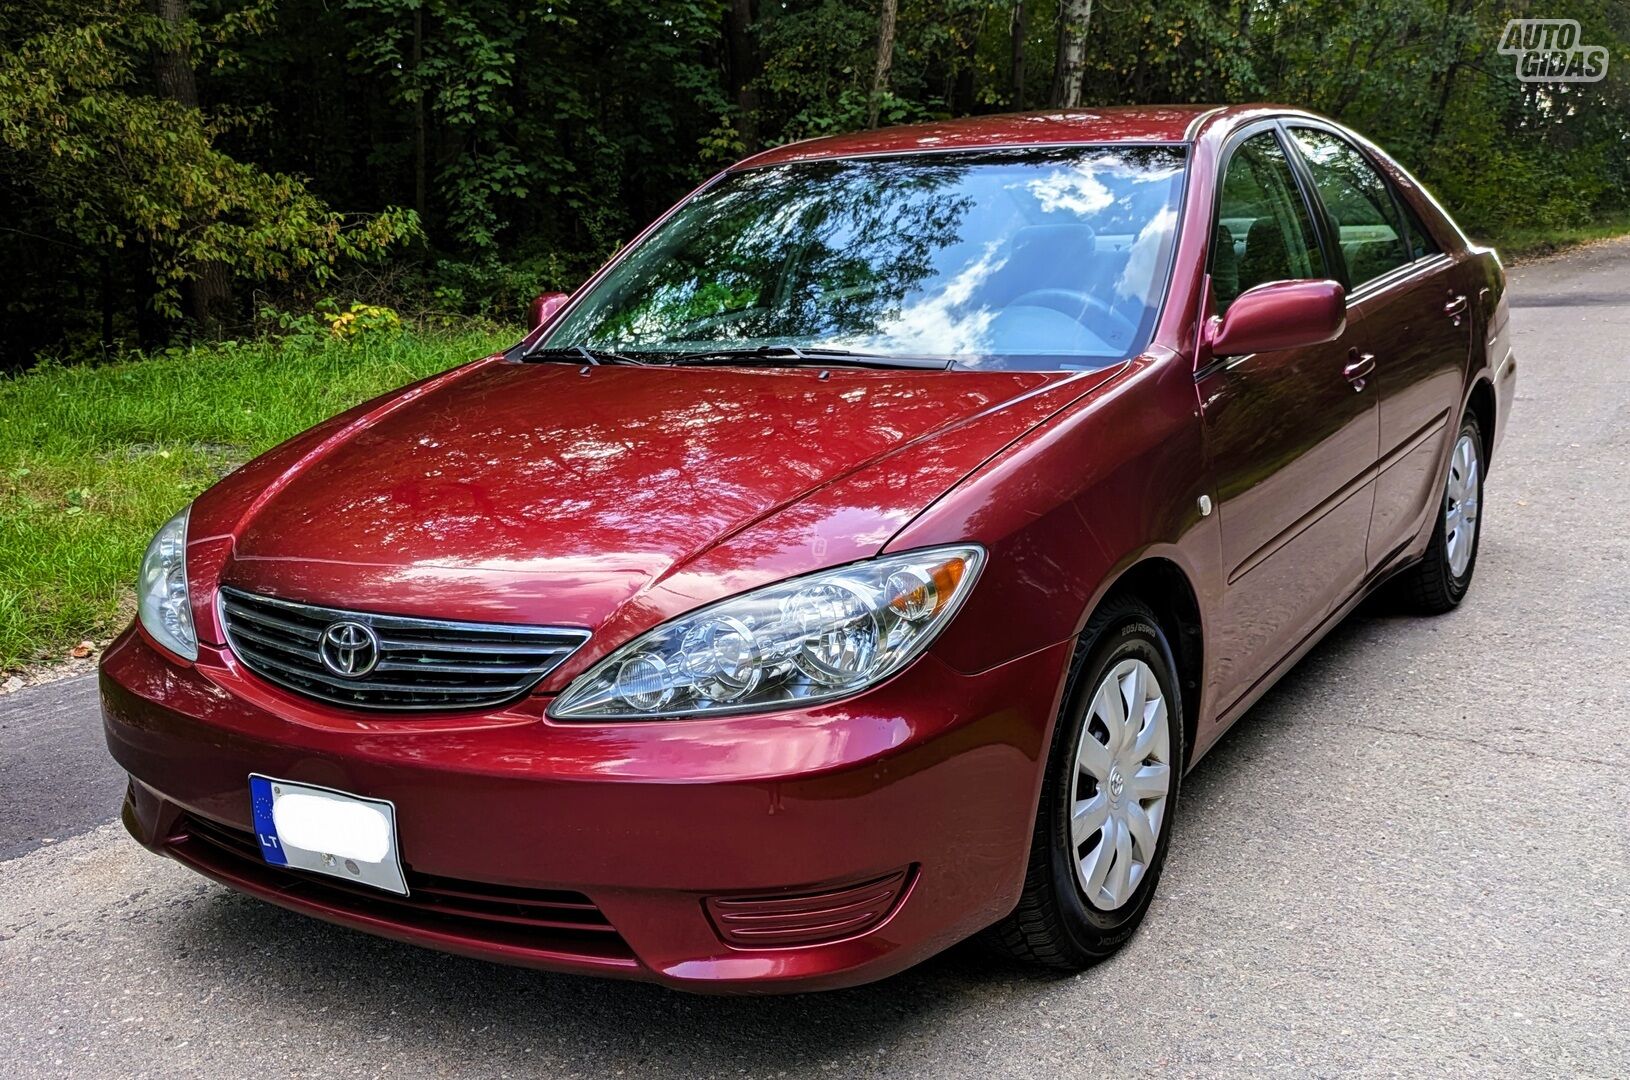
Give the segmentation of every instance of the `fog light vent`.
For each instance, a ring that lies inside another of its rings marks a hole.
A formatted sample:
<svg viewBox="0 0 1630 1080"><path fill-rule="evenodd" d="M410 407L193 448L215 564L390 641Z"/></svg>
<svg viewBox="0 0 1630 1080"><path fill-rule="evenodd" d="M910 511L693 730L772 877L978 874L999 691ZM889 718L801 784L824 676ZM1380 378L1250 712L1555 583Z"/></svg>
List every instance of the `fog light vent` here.
<svg viewBox="0 0 1630 1080"><path fill-rule="evenodd" d="M880 923L893 909L909 881L909 870L903 869L886 876L829 889L753 896L708 897L704 904L723 941L741 948L773 948L826 942L865 932Z"/></svg>

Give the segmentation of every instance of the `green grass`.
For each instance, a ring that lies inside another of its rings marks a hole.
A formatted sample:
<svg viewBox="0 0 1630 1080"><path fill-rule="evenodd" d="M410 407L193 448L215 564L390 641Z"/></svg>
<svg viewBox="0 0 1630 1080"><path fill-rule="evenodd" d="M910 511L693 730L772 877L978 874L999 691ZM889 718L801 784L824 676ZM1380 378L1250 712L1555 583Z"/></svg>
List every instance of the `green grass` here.
<svg viewBox="0 0 1630 1080"><path fill-rule="evenodd" d="M1479 242L1492 244L1506 263L1543 256L1593 241L1630 235L1630 209L1605 216L1589 225L1570 227L1537 227L1506 230L1491 238L1477 237Z"/></svg>
<svg viewBox="0 0 1630 1080"><path fill-rule="evenodd" d="M459 334L401 333L349 341L302 338L215 346L107 365L41 368L0 383L0 669L59 657L81 640L107 638L129 618L138 559L156 528L229 469L331 415L383 391L510 345L520 333L492 329Z"/></svg>

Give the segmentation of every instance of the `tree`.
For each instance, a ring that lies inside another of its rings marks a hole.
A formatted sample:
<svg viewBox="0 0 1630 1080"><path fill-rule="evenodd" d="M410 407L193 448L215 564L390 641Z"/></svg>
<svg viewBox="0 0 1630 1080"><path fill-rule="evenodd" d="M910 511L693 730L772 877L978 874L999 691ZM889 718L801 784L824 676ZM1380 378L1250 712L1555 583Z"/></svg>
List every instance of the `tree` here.
<svg viewBox="0 0 1630 1080"><path fill-rule="evenodd" d="M737 127L744 149L749 152L759 147L758 125L759 95L757 84L759 69L757 51L754 40L754 0L731 0L727 18L729 77L731 92L737 111Z"/></svg>
<svg viewBox="0 0 1630 1080"><path fill-rule="evenodd" d="M209 116L198 107L187 50L201 39L197 25L173 7L153 13L135 3L49 0L26 10L28 22L9 17L0 56L0 149L5 185L27 206L29 229L98 263L126 253L141 253L135 270L148 285L137 290L154 313L170 319L183 314L183 291L191 294L188 308L208 326L224 314L218 306L233 275L257 281L307 275L320 281L343 259L371 257L418 233L413 214L392 209L376 215L347 216L333 212L296 178L235 159L218 146L235 122ZM151 93L146 73L151 71L162 92Z"/></svg>
<svg viewBox="0 0 1630 1080"><path fill-rule="evenodd" d="M1062 108L1075 108L1081 106L1086 63L1086 38L1093 11L1093 0L1061 0L1060 9L1052 105Z"/></svg>
<svg viewBox="0 0 1630 1080"><path fill-rule="evenodd" d="M574 286L641 226L709 173L759 147L825 134L1025 106L1277 100L1304 104L1349 123L1400 157L1476 235L1507 227L1580 225L1630 208L1630 7L1621 0L1568 0L1584 42L1606 45L1613 57L1600 84L1522 84L1511 57L1494 52L1507 18L1530 11L1513 0L1305 0L1277 5L1245 0L618 0L43 0L0 4L0 368L47 351L68 356L125 338L139 312L138 339L159 344L185 314L208 324L221 290L206 278L219 265L231 289L277 303L309 305L319 289L409 308L517 317L538 289ZM348 269L388 253L384 269Z"/></svg>
<svg viewBox="0 0 1630 1080"><path fill-rule="evenodd" d="M1010 68L1011 78L1010 103L1015 109L1023 107L1025 83L1025 59L1028 13L1026 0L1015 0L1010 25Z"/></svg>
<svg viewBox="0 0 1630 1080"><path fill-rule="evenodd" d="M866 128L876 127L883 94L887 91L894 49L898 8L898 0L882 0L881 6L875 67L867 109Z"/></svg>
<svg viewBox="0 0 1630 1080"><path fill-rule="evenodd" d="M153 49L153 64L160 94L184 109L197 110L200 106L189 41L191 23L187 0L150 0L151 9L164 29L164 39ZM185 290L189 314L206 335L215 336L228 316L231 299L230 277L227 265L219 260L212 259L190 268L191 275Z"/></svg>

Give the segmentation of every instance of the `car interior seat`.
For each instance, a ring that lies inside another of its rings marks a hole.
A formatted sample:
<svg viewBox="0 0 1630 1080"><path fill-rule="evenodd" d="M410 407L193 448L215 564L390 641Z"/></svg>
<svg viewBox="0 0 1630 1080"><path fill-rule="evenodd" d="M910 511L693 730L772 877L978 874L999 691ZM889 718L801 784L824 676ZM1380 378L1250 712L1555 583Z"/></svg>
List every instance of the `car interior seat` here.
<svg viewBox="0 0 1630 1080"><path fill-rule="evenodd" d="M1290 279L1295 276L1291 269L1290 255L1281 226L1272 217L1260 217L1253 222L1248 230L1244 255L1239 259L1237 288L1243 290L1268 282Z"/></svg>

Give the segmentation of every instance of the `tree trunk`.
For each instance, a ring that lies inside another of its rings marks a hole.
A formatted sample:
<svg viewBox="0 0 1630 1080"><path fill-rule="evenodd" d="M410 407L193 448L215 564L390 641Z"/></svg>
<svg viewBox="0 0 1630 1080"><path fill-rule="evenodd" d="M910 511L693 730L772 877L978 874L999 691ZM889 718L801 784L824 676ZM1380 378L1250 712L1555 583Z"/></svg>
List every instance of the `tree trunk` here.
<svg viewBox="0 0 1630 1080"><path fill-rule="evenodd" d="M161 95L186 107L196 108L199 104L190 54L187 49L178 46L158 51L154 57L154 68ZM178 31L187 18L187 0L150 0L151 10L170 31Z"/></svg>
<svg viewBox="0 0 1630 1080"><path fill-rule="evenodd" d="M138 241L133 247L133 260L134 270L131 276L136 302L135 319L137 346L143 351L151 351L165 344L168 328L155 310L154 303L157 291L157 284L152 273L153 256L147 241Z"/></svg>
<svg viewBox="0 0 1630 1080"><path fill-rule="evenodd" d="M415 133L414 168L415 197L414 206L423 228L427 220L428 165L427 158L427 124L424 86L422 80L423 44L424 32L422 7L414 9L413 26L413 38L411 55L412 69L411 77L417 88L414 105Z"/></svg>
<svg viewBox="0 0 1630 1080"><path fill-rule="evenodd" d="M114 346L114 278L109 256L104 252L99 256L99 295L101 318L101 346L104 357L110 355Z"/></svg>
<svg viewBox="0 0 1630 1080"><path fill-rule="evenodd" d="M1468 60L1465 51L1467 42L1457 42L1457 57L1442 70L1441 79L1437 86L1438 92L1428 137L1428 144L1435 146L1439 140L1459 70L1468 62L1475 64L1480 58L1475 55ZM1457 0L1447 4L1443 33L1446 39L1450 37L1453 19L1468 15L1473 6L1471 0Z"/></svg>
<svg viewBox="0 0 1630 1080"><path fill-rule="evenodd" d="M754 0L732 0L727 15L727 32L729 83L738 112L738 132L747 151L752 152L759 148L758 114L760 103L756 79L759 73L757 52L753 36L754 14Z"/></svg>
<svg viewBox="0 0 1630 1080"><path fill-rule="evenodd" d="M957 67L950 98L954 115L963 116L973 114L977 105L976 58L969 54L960 60Z"/></svg>
<svg viewBox="0 0 1630 1080"><path fill-rule="evenodd" d="M1093 9L1093 0L1061 0L1052 104L1060 108L1075 108L1081 105L1086 55L1086 38Z"/></svg>
<svg viewBox="0 0 1630 1080"><path fill-rule="evenodd" d="M1015 0L1011 29L1011 106L1015 109L1022 109L1024 100L1025 68L1025 48L1027 32L1027 6L1024 0Z"/></svg>
<svg viewBox="0 0 1630 1080"><path fill-rule="evenodd" d="M1457 74L1461 65L1458 60L1449 64L1442 75L1428 136L1428 145L1436 146L1440 137L1447 110L1453 91Z"/></svg>
<svg viewBox="0 0 1630 1080"><path fill-rule="evenodd" d="M950 99L954 115L971 115L977 107L977 83L978 47L983 31L986 14L985 9L979 9L972 21L957 28L957 36L961 43L961 47L955 58L955 73Z"/></svg>
<svg viewBox="0 0 1630 1080"><path fill-rule="evenodd" d="M203 333L212 336L218 333L231 308L230 276L224 263L211 261L192 268L193 278L186 284L185 297L188 312ZM196 109L200 105L190 52L182 45L156 51L153 61L155 75L161 95L186 108ZM152 13L171 31L180 31L188 17L188 0L149 0Z"/></svg>
<svg viewBox="0 0 1630 1080"><path fill-rule="evenodd" d="M866 128L876 128L881 104L882 94L886 91L893 53L898 5L898 0L882 0L880 16L878 45L876 63L868 107Z"/></svg>

